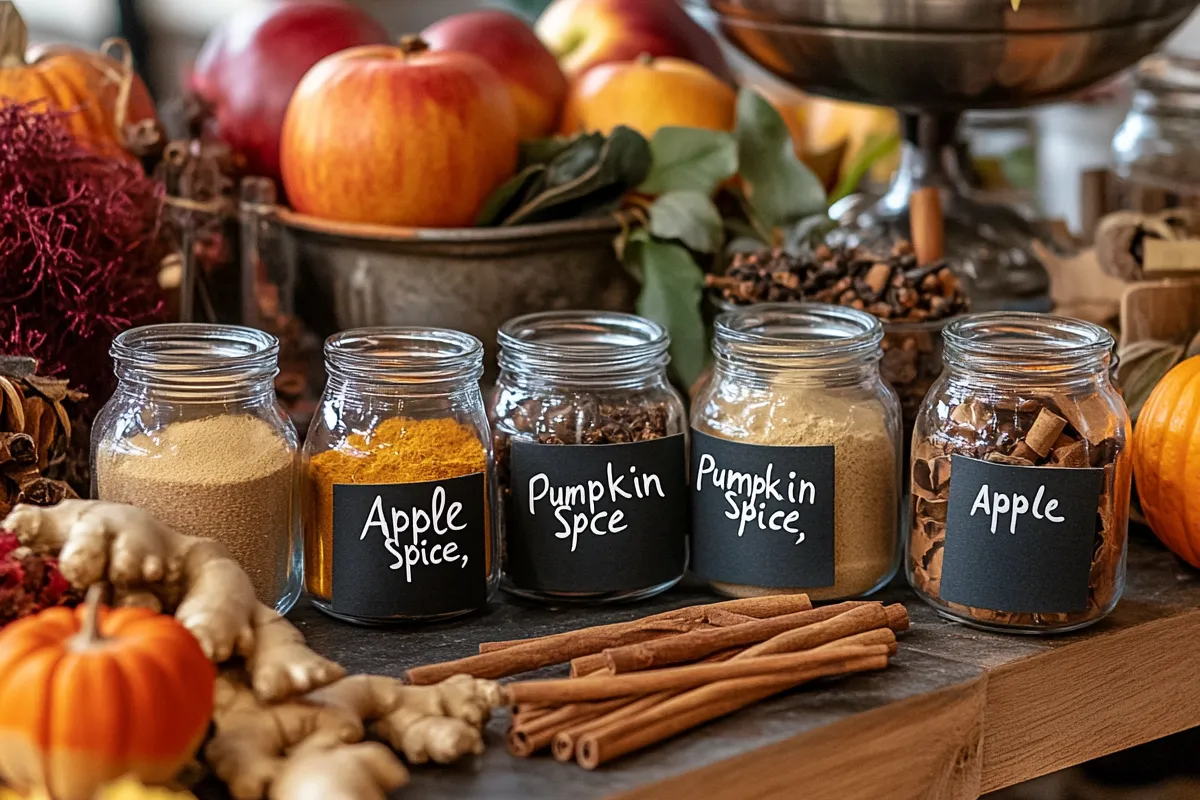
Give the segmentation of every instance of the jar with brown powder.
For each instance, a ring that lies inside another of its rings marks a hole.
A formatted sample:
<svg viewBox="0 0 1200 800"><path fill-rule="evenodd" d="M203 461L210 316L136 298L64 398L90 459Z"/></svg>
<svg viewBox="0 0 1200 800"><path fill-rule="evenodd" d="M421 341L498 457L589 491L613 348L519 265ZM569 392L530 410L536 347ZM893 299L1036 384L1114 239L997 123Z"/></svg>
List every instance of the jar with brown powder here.
<svg viewBox="0 0 1200 800"><path fill-rule="evenodd" d="M93 492L99 499L139 506L181 533L215 539L226 546L251 578L260 601L285 613L300 594L300 560L296 471L298 440L295 430L278 405L273 384L277 372L278 342L273 336L257 330L233 326L194 324L167 324L136 328L118 335L111 349L118 387L93 424Z"/></svg>
<svg viewBox="0 0 1200 800"><path fill-rule="evenodd" d="M880 377L881 322L864 312L822 303L761 304L725 313L716 320L713 350L716 358L712 379L695 397L692 412L692 569L721 593L738 596L804 591L817 601L871 594L890 580L899 564L900 409L896 394Z"/></svg>

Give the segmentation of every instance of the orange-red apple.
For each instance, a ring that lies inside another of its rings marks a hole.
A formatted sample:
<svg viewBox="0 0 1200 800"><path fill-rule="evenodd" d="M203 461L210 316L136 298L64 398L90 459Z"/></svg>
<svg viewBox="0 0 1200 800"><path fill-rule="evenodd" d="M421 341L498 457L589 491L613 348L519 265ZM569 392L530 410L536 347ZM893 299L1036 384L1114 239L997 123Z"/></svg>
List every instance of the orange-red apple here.
<svg viewBox="0 0 1200 800"><path fill-rule="evenodd" d="M505 11L489 9L465 13L445 18L425 29L421 35L433 51L451 51L471 53L486 61L504 80L516 106L521 139L541 138L555 130L567 91L567 81L556 59L522 19Z"/></svg>
<svg viewBox="0 0 1200 800"><path fill-rule="evenodd" d="M728 69L717 43L673 0L554 0L537 21L535 28L540 37L558 58L565 73L571 78L598 64L631 60L644 53L654 56L672 56L699 63L723 79L730 78Z"/></svg>
<svg viewBox="0 0 1200 800"><path fill-rule="evenodd" d="M736 96L732 88L703 67L682 59L640 57L634 61L604 64L594 67L573 83L563 115L562 132L570 134L582 131L609 132L618 125L626 125L649 137L661 126L679 126L732 131L736 118Z"/></svg>
<svg viewBox="0 0 1200 800"><path fill-rule="evenodd" d="M292 206L300 212L335 220L412 227L458 227L470 225L486 198L514 172L518 154L517 114L512 99L499 75L481 59L466 53L426 51L424 43L413 39L398 46L366 46L349 49L323 59L304 76L291 99L284 121L281 154L283 181Z"/></svg>

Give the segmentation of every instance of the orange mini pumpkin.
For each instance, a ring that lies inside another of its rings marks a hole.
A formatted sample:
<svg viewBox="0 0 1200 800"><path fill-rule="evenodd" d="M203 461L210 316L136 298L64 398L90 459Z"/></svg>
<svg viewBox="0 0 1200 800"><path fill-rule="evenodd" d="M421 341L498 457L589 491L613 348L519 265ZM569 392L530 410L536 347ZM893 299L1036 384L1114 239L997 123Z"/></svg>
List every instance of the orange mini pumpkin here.
<svg viewBox="0 0 1200 800"><path fill-rule="evenodd" d="M164 783L174 777L193 755L206 734L213 707L215 669L191 634L173 618L140 608L104 609L95 591L80 609L54 608L14 623L0 633L0 779L19 791L42 789L57 800L90 800L99 787L124 775L148 784Z"/></svg>
<svg viewBox="0 0 1200 800"><path fill-rule="evenodd" d="M104 54L76 47L60 45L27 52L28 32L12 0L0 0L0 97L5 102L34 102L48 109L71 112L64 122L77 139L94 152L109 156L134 158L128 147L150 144L157 135L158 125L154 103L145 85L133 72L131 63L118 61Z"/></svg>
<svg viewBox="0 0 1200 800"><path fill-rule="evenodd" d="M1200 568L1200 356L1195 356L1177 365L1158 383L1140 412L1133 439L1133 460L1139 500L1144 514L1152 530L1170 550L1193 566Z"/></svg>

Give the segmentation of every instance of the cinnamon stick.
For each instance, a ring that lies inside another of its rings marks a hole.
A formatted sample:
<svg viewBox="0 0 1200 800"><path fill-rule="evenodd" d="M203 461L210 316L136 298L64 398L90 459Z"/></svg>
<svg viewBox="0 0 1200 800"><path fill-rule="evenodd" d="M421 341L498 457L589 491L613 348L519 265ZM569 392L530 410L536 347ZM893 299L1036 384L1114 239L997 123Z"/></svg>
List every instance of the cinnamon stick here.
<svg viewBox="0 0 1200 800"><path fill-rule="evenodd" d="M937 187L924 187L912 193L909 204L911 235L912 242L919 266L924 266L939 260L944 257L944 220L940 192Z"/></svg>
<svg viewBox="0 0 1200 800"><path fill-rule="evenodd" d="M33 438L26 433L19 433L6 432L0 434L0 465L14 464L27 465L34 463L37 459L37 449Z"/></svg>
<svg viewBox="0 0 1200 800"><path fill-rule="evenodd" d="M882 606L868 605L850 609L836 616L813 624L783 632L745 650L738 658L754 657L764 655L807 650L875 629L887 628L887 615Z"/></svg>
<svg viewBox="0 0 1200 800"><path fill-rule="evenodd" d="M518 645L541 644L555 644L587 631L597 634L607 631L620 634L624 628L627 633L636 633L642 630L661 631L665 633L681 632L680 623L724 625L736 624L734 614L750 618L761 619L809 609L813 606L806 594L776 595L758 598L746 598L685 607L653 615L629 622L597 626L547 636L514 640L480 643L479 648L481 655L514 647ZM656 627L656 623L668 623L661 628Z"/></svg>
<svg viewBox="0 0 1200 800"><path fill-rule="evenodd" d="M641 713L678 694L669 690L637 698L621 698L620 706L599 717L580 721L558 731L552 739L551 750L553 756L557 761L568 762L575 759L578 740L585 734L606 728L631 716Z"/></svg>
<svg viewBox="0 0 1200 800"><path fill-rule="evenodd" d="M624 696L643 695L670 690L679 691L725 679L777 673L842 661L859 656L880 655L887 657L888 647L880 645L871 647L852 646L759 657L652 670L625 675L525 681L501 687L508 703L535 702L562 704L611 699Z"/></svg>
<svg viewBox="0 0 1200 800"><path fill-rule="evenodd" d="M771 673L714 682L681 694L635 714L631 714L604 728L588 732L580 736L575 750L578 763L586 769L594 769L603 763L636 750L652 745L679 733L757 702L767 697L819 678L886 668L889 659L885 653L864 654L788 670L780 673ZM760 657L746 662L763 661L773 657Z"/></svg>
<svg viewBox="0 0 1200 800"><path fill-rule="evenodd" d="M508 643L507 647L452 661L412 668L405 675L413 685L428 685L458 674L491 679L505 677L543 667L567 662L574 658L594 653L632 641L643 641L661 636L664 632L671 633L685 632L704 622L706 613L714 609L753 616L761 613L766 616L781 615L812 607L806 595L781 595L764 598L750 598L714 604L689 607L629 622L597 626L549 636Z"/></svg>
<svg viewBox="0 0 1200 800"><path fill-rule="evenodd" d="M881 627L887 624L882 605L878 603L863 604L851 602L837 604L723 628L692 632L608 649L604 653L608 666L616 675L658 667L696 661L710 654L734 647L742 647L759 643L785 632L832 618L858 606L873 609L878 621L873 627Z"/></svg>
<svg viewBox="0 0 1200 800"><path fill-rule="evenodd" d="M527 757L550 745L556 733L565 727L600 717L613 710L629 704L625 697L596 703L569 704L540 715L533 719L522 719L519 714L515 719L507 735L508 750L516 757Z"/></svg>

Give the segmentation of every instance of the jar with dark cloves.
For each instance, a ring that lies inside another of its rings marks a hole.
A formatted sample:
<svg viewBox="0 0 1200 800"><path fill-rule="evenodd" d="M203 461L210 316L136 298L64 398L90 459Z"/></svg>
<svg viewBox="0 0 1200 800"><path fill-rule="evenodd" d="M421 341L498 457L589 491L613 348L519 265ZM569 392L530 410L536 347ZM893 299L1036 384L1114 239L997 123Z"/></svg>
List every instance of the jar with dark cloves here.
<svg viewBox="0 0 1200 800"><path fill-rule="evenodd" d="M555 311L522 316L505 323L498 332L500 372L490 405L498 473L506 507L502 565L502 587L517 595L539 600L597 602L634 599L664 592L681 578L686 568L689 514L686 444L687 419L681 397L667 380L669 335L661 325L631 314L591 311Z"/></svg>

